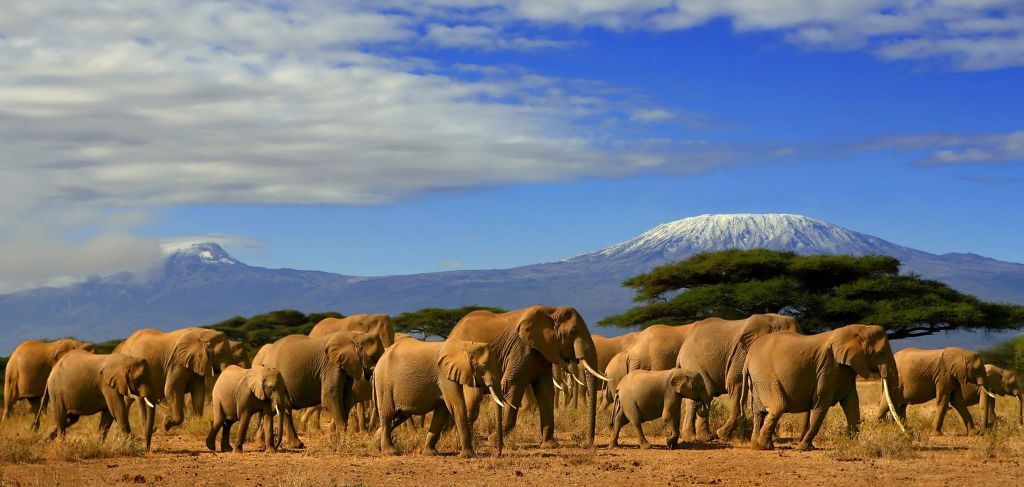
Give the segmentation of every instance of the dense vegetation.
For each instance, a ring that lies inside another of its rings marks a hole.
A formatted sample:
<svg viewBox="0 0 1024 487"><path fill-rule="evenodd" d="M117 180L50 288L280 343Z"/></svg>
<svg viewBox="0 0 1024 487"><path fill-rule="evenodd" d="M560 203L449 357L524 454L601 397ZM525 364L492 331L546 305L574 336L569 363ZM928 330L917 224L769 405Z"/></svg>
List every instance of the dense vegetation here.
<svg viewBox="0 0 1024 487"><path fill-rule="evenodd" d="M1024 335L1022 335L999 343L989 348L978 351L985 362L991 364L1008 369L1014 370L1020 373L1024 373Z"/></svg>
<svg viewBox="0 0 1024 487"><path fill-rule="evenodd" d="M953 329L1001 330L1024 325L1024 307L1010 304L989 303L955 290L940 282L899 274L900 260L889 256L807 255L760 249L699 253L686 260L660 266L622 283L635 291L635 301L645 303L622 314L604 319L601 324L620 326L648 326L655 323L682 324L713 316L737 319L756 313L776 312L796 316L807 332L820 332L853 323L869 323L885 326L891 338L915 337Z"/></svg>
<svg viewBox="0 0 1024 487"><path fill-rule="evenodd" d="M466 306L458 308L425 308L417 311L403 313L392 319L397 331L402 332L425 339L432 337L446 339L456 324L468 313L478 310L485 310L497 313L502 313L506 311L500 308L479 306Z"/></svg>

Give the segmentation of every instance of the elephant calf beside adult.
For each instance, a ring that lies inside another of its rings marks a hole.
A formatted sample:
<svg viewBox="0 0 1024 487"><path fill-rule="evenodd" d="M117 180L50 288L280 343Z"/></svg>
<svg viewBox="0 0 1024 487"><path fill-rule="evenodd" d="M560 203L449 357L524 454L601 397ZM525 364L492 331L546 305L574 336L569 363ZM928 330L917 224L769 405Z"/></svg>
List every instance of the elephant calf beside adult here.
<svg viewBox="0 0 1024 487"><path fill-rule="evenodd" d="M566 307L532 306L524 309L498 314L487 311L475 311L468 314L455 326L448 338L486 343L496 355L502 367L502 388L504 392L504 402L513 406L505 409L505 433L515 426L518 410L527 387L531 389L537 402L540 419L541 447L558 447L554 434L554 386L553 365L562 366L567 362L576 362L587 371L588 409L589 423L588 444L593 445L596 423L596 379L608 380L595 369L596 353L593 340L585 322L575 309ZM476 388L465 388L464 392L469 408L470 423L475 422L484 394Z"/></svg>
<svg viewBox="0 0 1024 487"><path fill-rule="evenodd" d="M907 405L920 404L935 400L936 408L931 435L941 436L945 415L950 405L958 412L969 434L975 433L974 421L968 409L968 398L974 386L975 399L981 403L983 412L988 413L988 377L984 362L976 352L957 347L947 347L943 349L929 350L910 348L901 350L895 354L895 362L899 371L899 381L896 386L901 394L893 399L896 414L905 419ZM878 417L884 419L890 410L880 406ZM885 397L880 398L880 404L884 405ZM979 396L977 387L984 393ZM982 427L989 421L985 418Z"/></svg>
<svg viewBox="0 0 1024 487"><path fill-rule="evenodd" d="M287 437L285 448L300 448L305 447L297 436L291 411L322 405L331 417L335 428L346 430L349 413L353 404L352 389L354 380L360 377L368 379L385 348L376 334L342 331L318 338L300 335L290 335L262 348L253 361L254 366L276 368L283 378L292 407L285 412L285 429L281 435Z"/></svg>

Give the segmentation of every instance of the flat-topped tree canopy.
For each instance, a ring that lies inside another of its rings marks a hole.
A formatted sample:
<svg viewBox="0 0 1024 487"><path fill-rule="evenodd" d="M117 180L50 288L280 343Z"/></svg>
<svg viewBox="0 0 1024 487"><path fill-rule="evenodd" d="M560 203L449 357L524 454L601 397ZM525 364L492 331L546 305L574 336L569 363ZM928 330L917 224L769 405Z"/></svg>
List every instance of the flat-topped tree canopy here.
<svg viewBox="0 0 1024 487"><path fill-rule="evenodd" d="M656 324L683 324L714 316L737 319L756 313L782 313L796 317L806 332L824 331L852 323L867 323L885 326L891 339L921 336L952 329L1003 330L1024 326L1024 306L986 302L936 281L899 273L900 261L892 256L802 255L790 252L755 249L699 253L687 259L658 267L622 283L636 292L634 300L642 304L622 314L605 318L601 324L626 327Z"/></svg>

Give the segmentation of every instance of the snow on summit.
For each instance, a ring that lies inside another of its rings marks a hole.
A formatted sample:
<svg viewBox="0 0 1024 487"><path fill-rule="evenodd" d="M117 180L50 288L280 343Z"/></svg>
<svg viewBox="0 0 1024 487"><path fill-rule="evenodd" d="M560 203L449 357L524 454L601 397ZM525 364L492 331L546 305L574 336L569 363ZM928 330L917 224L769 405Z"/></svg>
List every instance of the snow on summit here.
<svg viewBox="0 0 1024 487"><path fill-rule="evenodd" d="M580 261L604 259L668 257L683 258L697 252L721 250L736 248L742 249L765 248L811 254L824 253L830 254L845 253L860 255L873 253L888 254L902 247L878 238L852 231L836 225L819 221L805 216L790 214L706 214L662 224L634 238L602 250L574 257L567 261Z"/></svg>
<svg viewBox="0 0 1024 487"><path fill-rule="evenodd" d="M239 262L230 256L221 246L216 243L210 242L177 242L175 243L165 243L161 245L161 249L166 257L181 258L214 264L236 264Z"/></svg>

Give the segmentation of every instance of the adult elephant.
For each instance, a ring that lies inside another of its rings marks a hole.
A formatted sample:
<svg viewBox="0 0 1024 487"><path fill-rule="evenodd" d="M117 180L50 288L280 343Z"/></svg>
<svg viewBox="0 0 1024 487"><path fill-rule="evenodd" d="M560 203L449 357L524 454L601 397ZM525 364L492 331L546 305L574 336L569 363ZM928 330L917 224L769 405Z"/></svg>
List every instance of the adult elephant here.
<svg viewBox="0 0 1024 487"><path fill-rule="evenodd" d="M323 337L312 337L301 335L290 335L262 348L253 361L253 365L274 368L282 375L292 407L285 411L285 430L281 435L287 437L285 447L290 448L304 448L295 431L292 410L301 409L322 405L330 415L335 426L347 430L348 417L353 404L352 389L355 379L360 377L368 379L384 350L384 346L376 334L340 331Z"/></svg>
<svg viewBox="0 0 1024 487"><path fill-rule="evenodd" d="M567 307L532 306L524 309L498 314L483 310L468 313L454 328L448 338L486 343L495 352L502 367L502 387L505 401L514 407L505 408L505 433L514 428L525 390L530 389L536 399L540 418L541 447L558 447L554 434L555 385L552 366L564 366L566 362L577 362L588 371L587 384L589 395L589 428L588 441L592 446L595 433L596 405L596 350L590 333L583 319L575 309ZM475 423L484 394L475 388L465 388L470 420Z"/></svg>
<svg viewBox="0 0 1024 487"><path fill-rule="evenodd" d="M617 387L627 373L626 368L626 353L618 353L609 362L604 371L609 380L605 387L605 393L603 396L603 408L608 406L614 404L617 392Z"/></svg>
<svg viewBox="0 0 1024 487"><path fill-rule="evenodd" d="M1024 390L1021 386L1016 375L1012 370L1008 370L991 364L985 366L988 377L990 392L997 396L1006 396L1018 398L1018 413L1017 417L1018 423L1024 425ZM995 414L995 400L989 402L990 415L994 422Z"/></svg>
<svg viewBox="0 0 1024 487"><path fill-rule="evenodd" d="M750 346L759 338L775 332L801 332L800 327L794 318L777 314L755 314L741 320L727 320L719 318L709 318L688 325L689 329L688 336L679 349L675 366L681 368L700 371L709 397L727 394L727 409L726 422L716 432L719 438L728 438L734 432L741 412L742 369ZM682 434L684 439L698 438L703 439L713 439L706 416L697 415L694 401L687 399Z"/></svg>
<svg viewBox="0 0 1024 487"><path fill-rule="evenodd" d="M984 362L976 352L957 347L947 347L943 349L928 350L913 348L902 349L894 355L899 372L900 381L897 385L902 397L894 400L897 415L905 419L907 404L919 404L936 400L936 410L931 433L937 436L941 435L945 415L950 405L958 412L969 434L975 433L975 426L968 408L967 398L970 394L972 384L986 394L982 394L979 400L983 412L988 411L988 377ZM878 415L879 419L884 419L889 410L881 408Z"/></svg>
<svg viewBox="0 0 1024 487"><path fill-rule="evenodd" d="M376 334L380 339L384 347L390 347L395 341L395 330L390 317L386 314L359 314L340 318L326 318L317 323L308 335L314 337L322 337L338 331L363 332Z"/></svg>
<svg viewBox="0 0 1024 487"><path fill-rule="evenodd" d="M4 410L0 421L8 419L17 400L27 400L30 404L34 415L38 413L47 379L54 366L64 355L74 350L94 351L93 344L70 338L66 338L48 342L29 340L22 343L13 351L6 366L4 389Z"/></svg>
<svg viewBox="0 0 1024 487"><path fill-rule="evenodd" d="M690 335L693 329L692 324L674 326L657 324L648 327L640 332L626 352L626 360L627 370L645 370L654 371L671 369L675 367L680 348Z"/></svg>
<svg viewBox="0 0 1024 487"><path fill-rule="evenodd" d="M874 372L881 375L885 396L890 410L894 410L893 404L901 399L897 386L904 371L899 371L884 329L880 326L853 324L827 332L809 336L792 333L771 333L753 342L748 352L743 375L750 388L754 413L754 429L751 441L753 449L771 449L776 426L781 414L810 412L810 421L799 443L800 450L813 450L813 441L829 408L836 404L840 404L846 416L848 431L854 434L859 428L860 416L856 377L869 378Z"/></svg>
<svg viewBox="0 0 1024 487"><path fill-rule="evenodd" d="M609 365L615 356L628 350L642 332L638 331L614 337L607 337L597 334L592 335L597 355L597 370L606 376L611 377L609 369ZM598 384L599 390L605 391L601 396L601 409L607 408L610 405L609 398L614 396L614 391L610 391L610 384L602 382Z"/></svg>
<svg viewBox="0 0 1024 487"><path fill-rule="evenodd" d="M196 402L196 398L205 399L205 388L206 378L214 376L215 348L220 341L213 336L195 329L187 329L166 333L153 329L143 329L135 332L115 348L116 352L144 360L149 364L151 371L148 387L153 390L154 398L158 401L166 400L169 409L162 422L163 431L168 431L171 427L179 425L184 421L184 404L186 394L192 394L193 406L199 404L198 414L202 414L202 400ZM147 414L145 404L139 404L144 418Z"/></svg>

